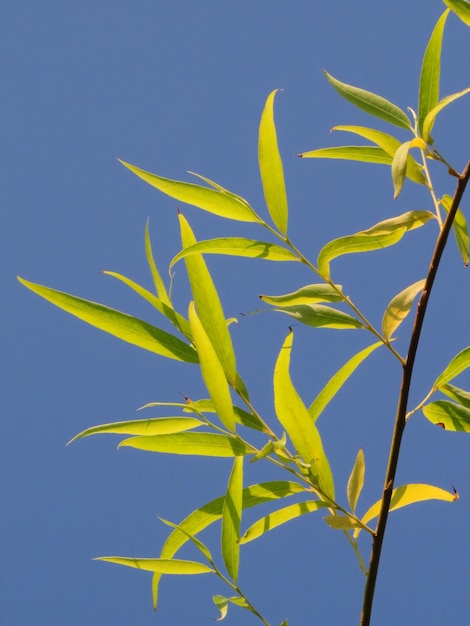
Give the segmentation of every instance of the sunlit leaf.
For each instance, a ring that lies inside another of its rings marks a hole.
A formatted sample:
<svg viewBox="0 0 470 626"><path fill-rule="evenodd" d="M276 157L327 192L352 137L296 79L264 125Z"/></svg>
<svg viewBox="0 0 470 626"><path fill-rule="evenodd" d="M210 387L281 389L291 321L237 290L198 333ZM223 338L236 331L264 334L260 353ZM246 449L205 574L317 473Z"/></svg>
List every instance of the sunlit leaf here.
<svg viewBox="0 0 470 626"><path fill-rule="evenodd" d="M205 424L198 419L190 417L160 417L140 420L124 421L98 425L87 429L81 432L71 439L68 443L71 443L81 438L96 434L117 434L147 436L168 434L182 432L196 428Z"/></svg>
<svg viewBox="0 0 470 626"><path fill-rule="evenodd" d="M248 412L237 406L233 406L234 417L236 422L253 429L264 432L265 430L265 426L259 419L257 415ZM205 399L192 402L186 405L184 405L186 410L200 412L207 412L212 413L216 412L215 407L212 400Z"/></svg>
<svg viewBox="0 0 470 626"><path fill-rule="evenodd" d="M259 130L258 157L260 171L266 204L270 215L275 225L284 236L287 232L288 216L288 206L282 162L278 147L276 129L274 119L274 99L278 90L274 90L268 97L262 115Z"/></svg>
<svg viewBox="0 0 470 626"><path fill-rule="evenodd" d="M393 298L388 305L385 311L382 322L382 332L384 337L388 340L410 312L415 297L423 290L425 283L424 279L414 283L402 291Z"/></svg>
<svg viewBox="0 0 470 626"><path fill-rule="evenodd" d="M348 502L352 512L355 511L358 499L362 490L364 484L365 466L365 460L363 450L359 449L356 459L347 484L347 494Z"/></svg>
<svg viewBox="0 0 470 626"><path fill-rule="evenodd" d="M240 544L245 544L258 538L267 532L302 515L315 511L328 506L328 503L318 500L308 500L310 501L299 502L277 510L258 520L251 526L247 530L240 539Z"/></svg>
<svg viewBox="0 0 470 626"><path fill-rule="evenodd" d="M356 318L342 311L320 304L314 304L310 305L298 305L281 307L277 307L272 310L287 314L303 324L317 328L348 329L357 329L363 327L362 323Z"/></svg>
<svg viewBox="0 0 470 626"><path fill-rule="evenodd" d="M122 164L139 177L149 184L178 201L192 205L222 217L239 221L261 223L260 219L246 201L242 201L233 194L226 193L223 191L212 189L193 184L161 177L151 173L120 160Z"/></svg>
<svg viewBox="0 0 470 626"><path fill-rule="evenodd" d="M426 150L426 143L420 138L416 138L412 140L405 142L399 146L394 155L391 167L392 178L394 189L394 199L396 199L400 193L402 189L407 172L407 168L409 160L409 150L414 147L419 147Z"/></svg>
<svg viewBox="0 0 470 626"><path fill-rule="evenodd" d="M334 147L322 148L309 151L296 155L301 158L316 158L339 159L390 165L392 162L392 157L381 148L373 146L336 146Z"/></svg>
<svg viewBox="0 0 470 626"><path fill-rule="evenodd" d="M126 439L121 442L118 447L125 446L147 451L172 454L187 455L221 457L232 457L250 454L255 451L242 441L233 437L220 434L185 432L165 435L149 436L137 436Z"/></svg>
<svg viewBox="0 0 470 626"><path fill-rule="evenodd" d="M272 243L238 237L233 237L229 238L219 238L210 240L200 241L193 245L186 247L173 258L170 264L170 269L180 260L195 254L217 254L261 259L273 261L299 261L298 257L290 250L282 246Z"/></svg>
<svg viewBox="0 0 470 626"><path fill-rule="evenodd" d="M434 382L433 388L438 389L443 385L459 375L462 372L470 366L470 347L467 347L455 356L444 370Z"/></svg>
<svg viewBox="0 0 470 626"><path fill-rule="evenodd" d="M243 489L243 457L236 457L234 462L227 489L222 512L222 535L221 543L223 560L229 574L234 582L237 582L239 565L240 539L240 532L242 511Z"/></svg>
<svg viewBox="0 0 470 626"><path fill-rule="evenodd" d="M463 96L470 92L470 87L469 87L459 92L448 96L442 99L426 116L423 122L423 137L426 141L430 142L430 134L432 130L435 120L440 111L453 102Z"/></svg>
<svg viewBox="0 0 470 626"><path fill-rule="evenodd" d="M374 350L383 345L383 342L377 342L359 352L346 362L330 379L312 403L308 409L311 419L315 422L332 399L356 369Z"/></svg>
<svg viewBox="0 0 470 626"><path fill-rule="evenodd" d="M149 229L149 220L147 220L145 231L145 250L147 262L149 266L158 298L165 304L172 308L172 303L164 283L159 272L154 259L151 243Z"/></svg>
<svg viewBox="0 0 470 626"><path fill-rule="evenodd" d="M342 515L331 515L323 517L325 521L331 529L346 531L352 530L358 528L364 528L361 524L346 516Z"/></svg>
<svg viewBox="0 0 470 626"><path fill-rule="evenodd" d="M336 289L330 285L325 283L313 284L305 286L293 292L277 296L261 295L258 297L267 304L278 306L309 305L325 302L336 302L343 301L344 297L341 295L342 285L336 285Z"/></svg>
<svg viewBox="0 0 470 626"><path fill-rule="evenodd" d="M160 574L179 575L194 575L215 572L212 568L199 562L173 559L149 558L142 558L120 557L108 556L110 557L98 557L93 560L105 561L113 563Z"/></svg>
<svg viewBox="0 0 470 626"><path fill-rule="evenodd" d="M470 392L466 391L455 386L449 383L440 386L439 390L446 395L450 397L470 410Z"/></svg>
<svg viewBox="0 0 470 626"><path fill-rule="evenodd" d="M341 82L333 77L328 72L324 71L326 77L340 95L359 108L370 114L397 126L406 129L411 129L411 124L405 112L391 102L376 94L354 86Z"/></svg>
<svg viewBox="0 0 470 626"><path fill-rule="evenodd" d="M193 301L189 304L188 316L192 334L196 347L199 359L201 372L203 380L215 407L218 416L222 423L231 431L235 431L235 421L230 390L223 367L219 360L218 356L196 312Z"/></svg>
<svg viewBox="0 0 470 626"><path fill-rule="evenodd" d="M277 417L290 438L297 452L307 464L311 465L311 473L322 493L334 500L334 483L329 463L325 453L320 435L303 402L295 388L291 380L289 369L293 338L292 329L287 336L279 354L274 371L274 404Z"/></svg>
<svg viewBox="0 0 470 626"><path fill-rule="evenodd" d="M228 612L228 608L229 604L233 604L240 607L244 608L248 608L249 605L245 599L239 596L234 596L229 598L219 595L213 596L214 603L220 611L220 617L215 620L218 621L222 621L226 616Z"/></svg>
<svg viewBox="0 0 470 626"><path fill-rule="evenodd" d="M426 405L422 408L422 412L430 422L446 430L453 431L470 432L470 407L445 400L439 400Z"/></svg>
<svg viewBox="0 0 470 626"><path fill-rule="evenodd" d="M213 558L207 546L203 543L196 537L180 527L180 526L162 518L159 518L163 523L171 527L171 528L180 530L180 532L186 535L188 539L192 542L208 561L209 563L213 564Z"/></svg>
<svg viewBox="0 0 470 626"><path fill-rule="evenodd" d="M423 59L420 78L419 91L418 122L418 127L421 134L423 130L423 122L426 116L437 104L439 100L440 68L442 42L445 24L449 11L447 9L441 16L437 22L430 37Z"/></svg>
<svg viewBox="0 0 470 626"><path fill-rule="evenodd" d="M208 185L234 199L238 202L245 204L248 209L252 212L252 209L247 201L242 197L234 193L229 191L221 185L202 175L188 170L188 173L202 180L208 184Z"/></svg>
<svg viewBox="0 0 470 626"><path fill-rule="evenodd" d="M465 266L466 268L469 264L470 248L468 228L466 219L464 214L460 208L458 208L454 218L453 224L452 224L457 245ZM445 194L442 198L440 202L446 212L448 213L452 205L452 199L449 195Z"/></svg>
<svg viewBox="0 0 470 626"><path fill-rule="evenodd" d="M168 358L194 363L198 362L197 353L193 348L176 337L139 319L108 307L33 283L18 277L19 281L28 288L53 304L80 319L124 341Z"/></svg>
<svg viewBox="0 0 470 626"><path fill-rule="evenodd" d="M470 26L470 3L466 0L443 0L445 5L446 5L468 26Z"/></svg>

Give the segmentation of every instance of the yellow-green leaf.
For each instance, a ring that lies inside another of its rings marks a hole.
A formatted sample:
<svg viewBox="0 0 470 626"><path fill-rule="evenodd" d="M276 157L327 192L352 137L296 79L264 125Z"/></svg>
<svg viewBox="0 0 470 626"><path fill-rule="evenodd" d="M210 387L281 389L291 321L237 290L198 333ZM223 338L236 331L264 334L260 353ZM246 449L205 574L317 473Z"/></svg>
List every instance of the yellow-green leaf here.
<svg viewBox="0 0 470 626"><path fill-rule="evenodd" d="M392 157L381 148L373 146L336 146L334 147L322 148L309 151L296 155L301 158L316 158L339 159L390 165L392 162Z"/></svg>
<svg viewBox="0 0 470 626"><path fill-rule="evenodd" d="M422 409L424 415L430 422L446 430L453 431L470 432L470 408L466 406L445 400L438 400L438 401L425 405Z"/></svg>
<svg viewBox="0 0 470 626"><path fill-rule="evenodd" d="M458 248L466 268L469 264L470 248L468 228L466 219L464 214L460 208L458 208L454 218L453 224L452 224L457 245ZM445 194L442 198L440 202L446 212L448 213L452 204L452 199L449 195Z"/></svg>
<svg viewBox="0 0 470 626"><path fill-rule="evenodd" d="M321 437L303 402L295 388L291 380L289 369L293 338L292 329L287 336L279 354L274 371L274 402L277 418L289 436L297 452L307 464L311 466L310 471L321 492L334 500L334 487L333 478L328 460L323 448Z"/></svg>
<svg viewBox="0 0 470 626"><path fill-rule="evenodd" d="M259 130L258 157L260 171L266 204L270 215L275 225L284 236L287 232L288 218L288 207L283 168L278 146L276 130L274 119L274 99L278 90L274 90L268 97L262 115Z"/></svg>
<svg viewBox="0 0 470 626"><path fill-rule="evenodd" d="M337 514L339 515L333 515L325 516L324 520L328 525L331 528L336 530L349 531L356 528L363 528L363 526L358 522L346 516Z"/></svg>
<svg viewBox="0 0 470 626"><path fill-rule="evenodd" d="M405 142L398 147L393 158L391 168L392 178L394 189L394 199L396 199L401 192L407 172L407 170L409 159L409 150L414 147L419 147L426 150L426 143L420 138L416 138L412 140Z"/></svg>
<svg viewBox="0 0 470 626"><path fill-rule="evenodd" d="M431 142L430 134L432 130L435 120L440 111L453 102L463 96L470 92L470 87L468 87L459 92L448 96L442 99L426 116L423 122L423 137L426 141Z"/></svg>
<svg viewBox="0 0 470 626"><path fill-rule="evenodd" d="M240 539L240 532L242 511L243 489L243 457L235 457L234 462L227 489L222 512L222 520L221 543L223 560L229 574L234 582L237 582L239 565Z"/></svg>
<svg viewBox="0 0 470 626"><path fill-rule="evenodd" d="M416 297L423 289L426 281L423 279L409 286L394 297L388 305L385 311L382 322L382 332L385 339L390 340L392 335L410 312L413 302Z"/></svg>
<svg viewBox="0 0 470 626"><path fill-rule="evenodd" d="M121 163L140 178L149 184L178 201L186 203L197 207L219 216L238 221L262 223L260 219L246 201L242 201L233 194L229 194L222 191L184 182L161 177L151 173L120 160Z"/></svg>
<svg viewBox="0 0 470 626"><path fill-rule="evenodd" d="M129 343L168 358L194 363L198 362L197 353L193 348L176 337L139 319L103 305L80 298L30 282L18 277L19 281L25 286L51 303L93 326Z"/></svg>
<svg viewBox="0 0 470 626"><path fill-rule="evenodd" d="M459 375L462 372L470 366L470 347L467 347L455 356L444 370L434 382L433 388L438 389L443 385Z"/></svg>
<svg viewBox="0 0 470 626"><path fill-rule="evenodd" d="M219 595L213 596L213 601L216 606L220 612L220 616L214 621L222 621L227 616L229 604L233 604L240 607L245 608L249 608L249 605L245 599L239 596L234 596L229 598Z"/></svg>
<svg viewBox="0 0 470 626"><path fill-rule="evenodd" d="M147 451L172 454L219 457L232 457L250 454L256 451L239 439L221 434L184 432L174 434L150 436L137 436L126 439L121 442L118 447L125 446Z"/></svg>
<svg viewBox="0 0 470 626"><path fill-rule="evenodd" d="M460 404L470 409L470 392L466 391L455 386L449 383L441 386L439 390L446 395L457 401Z"/></svg>
<svg viewBox="0 0 470 626"><path fill-rule="evenodd" d="M159 272L154 259L152 249L149 230L149 220L147 220L145 232L145 250L147 262L149 266L158 298L165 304L172 308L172 303L164 283Z"/></svg>
<svg viewBox="0 0 470 626"><path fill-rule="evenodd" d="M325 283L308 285L290 293L277 296L261 295L259 297L264 303L276 306L310 305L325 302L336 302L343 301L344 297L341 295L342 285L336 285L336 289L330 285Z"/></svg>
<svg viewBox="0 0 470 626"><path fill-rule="evenodd" d="M470 3L466 0L443 0L445 5L446 5L468 26L470 26Z"/></svg>
<svg viewBox="0 0 470 626"><path fill-rule="evenodd" d="M104 561L160 574L179 575L194 575L215 572L212 568L199 562L173 559L149 558L141 558L121 557L110 556L106 557L98 557L93 560Z"/></svg>
<svg viewBox="0 0 470 626"><path fill-rule="evenodd" d="M252 525L247 530L240 539L240 544L245 544L258 538L267 532L302 515L315 511L328 506L328 504L320 500L311 500L307 501L299 502L277 510L258 520Z"/></svg>
<svg viewBox="0 0 470 626"><path fill-rule="evenodd" d="M321 304L303 305L276 307L274 311L284 313L292 317L303 324L317 328L348 329L354 329L363 328L363 324L356 318L342 311Z"/></svg>
<svg viewBox="0 0 470 626"><path fill-rule="evenodd" d="M363 450L359 449L354 465L347 484L347 494L348 502L352 512L355 511L358 499L362 490L364 484L365 466L365 460Z"/></svg>

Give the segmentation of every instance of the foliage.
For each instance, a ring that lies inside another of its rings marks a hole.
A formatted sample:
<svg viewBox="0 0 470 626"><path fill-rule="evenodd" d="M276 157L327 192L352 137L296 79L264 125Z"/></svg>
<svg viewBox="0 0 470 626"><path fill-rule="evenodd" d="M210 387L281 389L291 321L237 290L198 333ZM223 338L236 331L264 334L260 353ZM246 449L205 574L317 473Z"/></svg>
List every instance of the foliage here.
<svg viewBox="0 0 470 626"><path fill-rule="evenodd" d="M170 271L180 260L185 262L192 295L186 312L176 310L170 293L154 261L148 226L145 233L145 251L154 286L154 293L118 273L107 272L148 301L174 328L173 334L122 312L19 278L23 285L69 313L125 341L164 357L198 365L209 397L180 403L158 402L150 404L170 411L170 416L98 425L79 433L73 440L101 433L118 433L125 437L119 445L161 453L233 458L226 494L199 507L178 524L162 520L172 529L158 558L100 557L105 561L153 572L153 602L156 609L161 575L214 573L228 586L230 595L213 597L222 621L231 604L251 612L264 624L269 624L238 585L241 546L302 515L321 514L330 528L342 531L353 550L366 581L361 625L369 625L377 572L388 513L404 506L431 499L453 502L459 495L428 484L407 484L395 487L395 474L405 423L420 409L429 422L447 430L470 432L470 394L451 382L470 365L470 346L455 356L432 384L424 400L409 411L407 401L422 322L438 265L452 226L463 262L469 264L469 238L465 217L458 207L470 174L470 163L460 175L437 150L431 132L441 110L470 91L470 87L441 99L439 91L442 39L448 14L453 10L466 24L470 24L469 2L451 0L432 32L422 63L417 112L410 108L407 113L383 97L324 74L337 93L369 115L408 132L406 142L373 127L342 125L333 130L359 136L370 144L314 149L298 157L353 160L390 165L395 197L399 195L407 178L430 192L432 210L413 210L375 224L368 228L330 241L321 249L315 262L305 257L288 236L288 203L274 117L275 90L268 96L259 127L259 167L270 224L244 198L197 174L201 184L171 180L122 162L132 173L171 197L219 216L265 230L267 240L230 236L198 242L186 218L179 213L182 248L170 262ZM273 371L274 404L278 425L269 424L252 403L248 389L239 372L229 327L219 295L203 257L208 253L302 264L313 273L313 282L290 293L260 296L265 306L310 327L363 331L374 340L339 368L309 406L304 403L289 372L294 342L294 332L291 327L281 346ZM365 481L365 457L360 449L347 483L346 498L336 490L334 476L317 422L326 407L361 363L382 346L404 371L383 495L362 514L355 511ZM411 231L428 226L437 222L439 232L427 275L392 297L383 315L382 327L375 327L332 276L332 263L340 256L380 250L396 244ZM244 478L253 462L263 460L288 473L287 479L248 485ZM437 198L428 165L431 160L441 163L457 181L455 193ZM401 354L394 346L394 335L419 298L407 354ZM198 535L211 524L221 521L221 567ZM244 510L277 500L278 506L246 529L243 523ZM362 530L372 537L370 568L366 568L357 543ZM200 554L200 562L176 559L176 555L185 543L192 542ZM449 398L429 401L438 392ZM292 504L284 502L294 495L301 499Z"/></svg>

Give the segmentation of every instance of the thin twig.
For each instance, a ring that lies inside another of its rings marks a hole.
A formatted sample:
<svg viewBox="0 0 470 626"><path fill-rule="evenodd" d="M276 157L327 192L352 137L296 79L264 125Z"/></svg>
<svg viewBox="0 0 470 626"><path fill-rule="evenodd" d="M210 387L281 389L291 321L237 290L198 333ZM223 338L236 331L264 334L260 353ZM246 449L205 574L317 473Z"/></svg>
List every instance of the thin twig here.
<svg viewBox="0 0 470 626"><path fill-rule="evenodd" d="M403 367L402 379L393 435L384 486L381 508L372 545L369 574L366 582L360 626L370 626L370 621L376 581L393 488L400 450L401 442L406 422L407 405L414 363L426 310L433 284L454 218L467 184L470 178L470 160L459 178L450 209L436 243L427 276L425 285L418 305L407 358Z"/></svg>

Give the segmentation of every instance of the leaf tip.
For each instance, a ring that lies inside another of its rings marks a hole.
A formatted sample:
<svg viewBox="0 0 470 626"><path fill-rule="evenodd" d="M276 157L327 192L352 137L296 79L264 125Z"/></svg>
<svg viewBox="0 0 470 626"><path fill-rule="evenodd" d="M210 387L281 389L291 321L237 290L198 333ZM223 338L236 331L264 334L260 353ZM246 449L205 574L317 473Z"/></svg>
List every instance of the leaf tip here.
<svg viewBox="0 0 470 626"><path fill-rule="evenodd" d="M454 486L452 484L451 486L452 488L454 493L453 500L455 501L459 499L460 497L458 492Z"/></svg>

